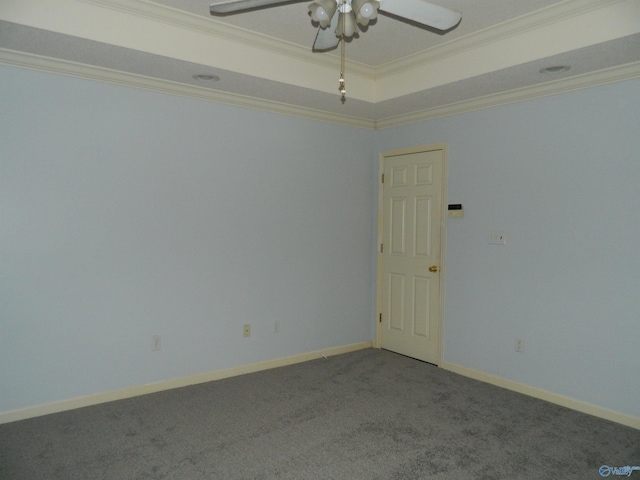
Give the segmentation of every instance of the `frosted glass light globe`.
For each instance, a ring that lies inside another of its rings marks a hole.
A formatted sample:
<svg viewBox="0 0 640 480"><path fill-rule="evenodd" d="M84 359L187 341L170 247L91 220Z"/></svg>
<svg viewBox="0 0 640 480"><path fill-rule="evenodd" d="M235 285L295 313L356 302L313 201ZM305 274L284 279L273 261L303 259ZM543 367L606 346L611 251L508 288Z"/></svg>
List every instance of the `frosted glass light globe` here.
<svg viewBox="0 0 640 480"><path fill-rule="evenodd" d="M375 11L372 4L368 2L361 7L361 8L359 12L362 17L367 18L371 18Z"/></svg>
<svg viewBox="0 0 640 480"><path fill-rule="evenodd" d="M319 6L318 7L315 12L315 15L318 20L321 21L329 19L329 15L328 14L324 9L323 7Z"/></svg>

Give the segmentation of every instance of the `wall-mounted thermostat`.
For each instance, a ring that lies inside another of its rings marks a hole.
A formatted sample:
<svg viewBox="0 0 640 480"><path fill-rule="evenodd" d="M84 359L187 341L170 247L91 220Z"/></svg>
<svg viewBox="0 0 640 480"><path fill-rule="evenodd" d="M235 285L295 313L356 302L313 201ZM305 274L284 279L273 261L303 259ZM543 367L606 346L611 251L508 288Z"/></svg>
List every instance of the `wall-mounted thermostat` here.
<svg viewBox="0 0 640 480"><path fill-rule="evenodd" d="M448 217L455 218L462 218L463 216L463 209L462 204L449 204L448 207Z"/></svg>

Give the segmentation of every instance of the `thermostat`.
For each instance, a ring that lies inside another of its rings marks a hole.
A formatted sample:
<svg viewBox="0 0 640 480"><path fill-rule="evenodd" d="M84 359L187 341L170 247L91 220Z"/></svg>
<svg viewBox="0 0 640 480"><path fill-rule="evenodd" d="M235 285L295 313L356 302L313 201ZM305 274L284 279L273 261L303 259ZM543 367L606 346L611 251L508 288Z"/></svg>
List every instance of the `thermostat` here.
<svg viewBox="0 0 640 480"><path fill-rule="evenodd" d="M449 204L448 207L448 217L455 218L462 218L463 216L463 208L462 204Z"/></svg>

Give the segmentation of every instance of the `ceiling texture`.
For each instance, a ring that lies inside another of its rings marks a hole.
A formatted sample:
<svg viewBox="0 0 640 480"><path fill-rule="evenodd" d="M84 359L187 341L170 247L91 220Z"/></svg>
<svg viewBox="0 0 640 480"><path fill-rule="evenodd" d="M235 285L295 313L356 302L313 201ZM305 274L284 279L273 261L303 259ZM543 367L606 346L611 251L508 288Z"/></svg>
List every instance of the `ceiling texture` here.
<svg viewBox="0 0 640 480"><path fill-rule="evenodd" d="M346 43L346 102L342 103L338 88L340 49L322 53L310 50L317 32L308 13L309 0L220 17L209 15L209 0L0 0L0 63L241 106L370 129L378 129L640 77L640 0L429 0L436 4L462 12L462 22L450 31L441 32L382 14L356 37ZM544 69L561 66L568 67L551 73Z"/></svg>

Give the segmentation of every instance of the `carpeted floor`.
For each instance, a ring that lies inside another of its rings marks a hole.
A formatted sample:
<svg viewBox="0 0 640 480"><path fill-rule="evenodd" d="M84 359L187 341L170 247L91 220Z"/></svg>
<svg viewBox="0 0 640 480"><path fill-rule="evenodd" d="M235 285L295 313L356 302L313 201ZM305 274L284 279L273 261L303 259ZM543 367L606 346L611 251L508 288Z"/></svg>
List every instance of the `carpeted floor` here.
<svg viewBox="0 0 640 480"><path fill-rule="evenodd" d="M428 364L385 351L370 349L271 370L22 421L0 426L0 480L91 480L168 479L175 480L228 479L385 479L598 479L600 466L640 466L640 431L453 374ZM640 478L640 470L630 476Z"/></svg>

